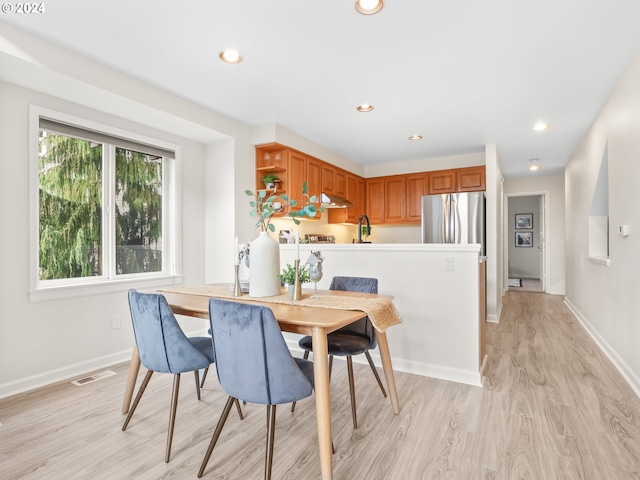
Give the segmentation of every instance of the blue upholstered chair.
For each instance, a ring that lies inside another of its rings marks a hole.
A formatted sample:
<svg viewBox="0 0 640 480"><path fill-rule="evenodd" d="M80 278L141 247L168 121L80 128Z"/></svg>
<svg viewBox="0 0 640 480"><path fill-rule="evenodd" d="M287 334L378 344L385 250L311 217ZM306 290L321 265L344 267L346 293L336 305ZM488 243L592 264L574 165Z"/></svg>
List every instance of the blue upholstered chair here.
<svg viewBox="0 0 640 480"><path fill-rule="evenodd" d="M171 401L170 416L165 456L165 462L169 462L179 391L180 373L195 371L195 381L198 400L200 400L200 388L198 370L208 367L214 360L214 352L210 337L186 337L176 320L174 315L164 296L157 294L146 294L129 290L129 303L136 343L141 362L148 370L141 385L122 428L125 431L154 372L174 374L173 391Z"/></svg>
<svg viewBox="0 0 640 480"><path fill-rule="evenodd" d="M374 329L367 316L328 335L329 371L331 371L333 356L347 356L347 362L352 414L353 427L357 429L357 421L355 391L352 360L352 356L364 353L383 394L386 398L386 392L368 350L375 348L377 344ZM378 280L374 278L337 276L333 278L329 290L337 290L378 294ZM307 359L312 349L312 336L305 336L299 342L300 347L305 350L304 359ZM291 406L294 411L295 403Z"/></svg>
<svg viewBox="0 0 640 480"><path fill-rule="evenodd" d="M276 412L276 405L303 399L311 395L314 387L313 376L313 362L301 359L294 359L290 353L272 311L267 307L211 298L209 305L211 331L216 357L215 363L220 385L230 395L217 425L197 477L202 476L227 418L233 402L239 399L252 403L267 405L267 435L265 465L265 479L270 479L273 454Z"/></svg>

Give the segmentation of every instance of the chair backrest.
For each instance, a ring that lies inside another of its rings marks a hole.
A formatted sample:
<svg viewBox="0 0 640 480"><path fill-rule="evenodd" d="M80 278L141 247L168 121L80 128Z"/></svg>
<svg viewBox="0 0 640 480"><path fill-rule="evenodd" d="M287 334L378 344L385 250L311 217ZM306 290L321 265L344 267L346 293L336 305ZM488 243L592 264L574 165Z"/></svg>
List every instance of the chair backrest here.
<svg viewBox="0 0 640 480"><path fill-rule="evenodd" d="M267 307L211 298L209 305L210 323L216 359L216 367L220 384L230 396L253 403L273 405L292 402L312 395L313 385L302 372L291 355L272 311Z"/></svg>
<svg viewBox="0 0 640 480"><path fill-rule="evenodd" d="M378 279L374 278L362 277L335 276L332 279L329 289L334 290L368 293L378 294ZM339 333L349 333L364 336L369 339L371 349L375 348L377 344L374 329L368 317L365 317L336 331Z"/></svg>
<svg viewBox="0 0 640 480"><path fill-rule="evenodd" d="M142 364L151 371L166 373L179 373L197 370L211 365L211 360L196 348L192 344L184 334L164 296L160 294L139 293L132 289L128 295L131 315L136 343Z"/></svg>

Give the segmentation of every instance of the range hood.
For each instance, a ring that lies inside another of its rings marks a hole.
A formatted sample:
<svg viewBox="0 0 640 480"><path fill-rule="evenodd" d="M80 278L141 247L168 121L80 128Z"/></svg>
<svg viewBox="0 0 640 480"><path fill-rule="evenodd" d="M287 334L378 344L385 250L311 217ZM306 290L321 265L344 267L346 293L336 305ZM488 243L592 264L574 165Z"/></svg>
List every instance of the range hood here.
<svg viewBox="0 0 640 480"><path fill-rule="evenodd" d="M325 208L340 208L353 207L352 203L346 199L337 195L329 194L323 192L321 195L321 205Z"/></svg>

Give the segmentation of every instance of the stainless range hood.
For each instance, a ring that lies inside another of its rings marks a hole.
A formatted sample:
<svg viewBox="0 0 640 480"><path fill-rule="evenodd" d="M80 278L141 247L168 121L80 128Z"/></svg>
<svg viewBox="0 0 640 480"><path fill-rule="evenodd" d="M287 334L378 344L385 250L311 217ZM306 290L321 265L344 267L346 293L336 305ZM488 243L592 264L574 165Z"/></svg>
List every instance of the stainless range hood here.
<svg viewBox="0 0 640 480"><path fill-rule="evenodd" d="M328 194L323 192L321 195L321 205L325 208L340 208L353 207L353 204L348 200L342 197L332 194Z"/></svg>

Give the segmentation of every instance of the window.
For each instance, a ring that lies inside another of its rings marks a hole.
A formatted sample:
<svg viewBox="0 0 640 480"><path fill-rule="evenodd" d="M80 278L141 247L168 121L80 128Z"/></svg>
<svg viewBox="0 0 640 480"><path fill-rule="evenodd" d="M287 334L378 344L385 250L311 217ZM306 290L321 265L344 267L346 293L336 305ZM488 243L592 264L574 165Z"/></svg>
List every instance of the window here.
<svg viewBox="0 0 640 480"><path fill-rule="evenodd" d="M70 286L91 285L165 277L175 274L173 231L175 227L173 189L175 150L139 141L123 135L86 127L38 116L37 152L37 268L36 289Z"/></svg>

